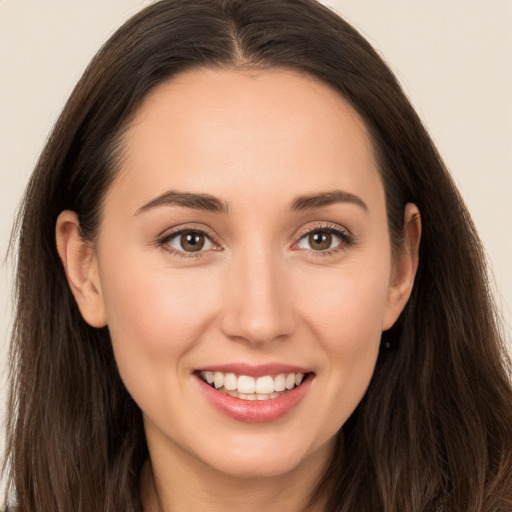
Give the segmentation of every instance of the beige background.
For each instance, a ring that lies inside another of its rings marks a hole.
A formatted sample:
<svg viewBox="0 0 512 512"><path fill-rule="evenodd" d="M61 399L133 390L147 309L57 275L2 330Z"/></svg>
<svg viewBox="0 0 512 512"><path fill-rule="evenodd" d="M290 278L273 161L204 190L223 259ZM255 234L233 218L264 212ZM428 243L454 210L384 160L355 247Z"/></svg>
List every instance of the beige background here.
<svg viewBox="0 0 512 512"><path fill-rule="evenodd" d="M512 0L331 0L324 2L335 8L358 28L379 49L398 76L430 131L465 197L489 254L507 327L509 343L511 336L512 276L512 99ZM125 19L150 2L138 0L0 0L0 254L2 259L6 251L13 217L27 179L45 140L65 100L90 59L104 41ZM0 405L5 401L4 375L10 315L10 267L4 264L0 270Z"/></svg>

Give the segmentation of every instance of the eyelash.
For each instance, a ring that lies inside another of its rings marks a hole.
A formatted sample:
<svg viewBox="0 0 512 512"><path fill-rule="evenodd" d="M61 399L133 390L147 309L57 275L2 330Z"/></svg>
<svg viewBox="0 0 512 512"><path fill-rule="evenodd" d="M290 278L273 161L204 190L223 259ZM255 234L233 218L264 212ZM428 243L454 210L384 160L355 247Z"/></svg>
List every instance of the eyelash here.
<svg viewBox="0 0 512 512"><path fill-rule="evenodd" d="M337 246L327 250L322 251L308 250L314 257L326 257L331 256L346 249L355 243L353 235L347 230L336 225L330 224L319 224L301 231L298 236L298 240L294 242L293 247L300 243L305 237L317 232L328 233L338 237L341 241ZM215 248L209 250L220 251L220 245L212 234L203 229L189 226L164 234L156 239L156 245L161 247L168 252L175 256L185 258L193 258L203 256L205 251L190 252L182 251L171 248L169 244L173 239L186 233L196 233L204 236L211 241Z"/></svg>
<svg viewBox="0 0 512 512"><path fill-rule="evenodd" d="M185 258L192 258L204 256L205 251L189 252L173 249L169 244L173 239L187 233L191 233L200 234L211 241L211 242L216 248L212 249L218 252L220 245L212 234L203 229L189 226L164 234L156 239L156 244L174 256Z"/></svg>
<svg viewBox="0 0 512 512"><path fill-rule="evenodd" d="M298 241L293 244L295 246L306 237L316 232L319 233L328 233L339 238L341 241L338 245L330 249L322 251L309 250L310 254L316 257L328 257L345 250L354 245L355 240L352 234L346 229L334 224L319 224L312 227L309 227L299 233L298 237Z"/></svg>

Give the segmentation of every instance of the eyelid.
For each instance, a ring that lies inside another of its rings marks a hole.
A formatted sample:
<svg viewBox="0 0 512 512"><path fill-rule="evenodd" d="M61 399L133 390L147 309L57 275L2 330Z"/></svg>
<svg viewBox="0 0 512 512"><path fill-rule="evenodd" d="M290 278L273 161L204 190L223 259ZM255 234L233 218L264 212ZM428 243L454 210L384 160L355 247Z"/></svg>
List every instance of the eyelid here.
<svg viewBox="0 0 512 512"><path fill-rule="evenodd" d="M306 235L312 232L321 230L333 232L335 234L340 234L340 236L345 236L353 239L352 233L346 228L338 224L330 222L321 222L316 222L300 229L297 233L295 237L298 240L302 238Z"/></svg>
<svg viewBox="0 0 512 512"><path fill-rule="evenodd" d="M201 256L208 252L222 250L221 244L217 241L217 237L208 229L203 226L200 227L193 224L186 224L182 225L176 226L168 230L166 230L156 237L156 245L161 247L168 252L179 257L191 258ZM173 248L169 245L169 241L178 236L188 232L194 232L202 234L210 240L214 247L205 251L201 250L196 252L189 252L183 251Z"/></svg>
<svg viewBox="0 0 512 512"><path fill-rule="evenodd" d="M307 251L315 256L328 256L343 250L351 246L355 243L355 239L352 233L346 228L338 224L330 222L317 222L312 225L308 225L300 230L295 237L295 241L291 246L297 250ZM339 237L342 241L339 246L322 251L316 251L311 249L295 248L301 240L306 236L316 231L322 231L329 232Z"/></svg>

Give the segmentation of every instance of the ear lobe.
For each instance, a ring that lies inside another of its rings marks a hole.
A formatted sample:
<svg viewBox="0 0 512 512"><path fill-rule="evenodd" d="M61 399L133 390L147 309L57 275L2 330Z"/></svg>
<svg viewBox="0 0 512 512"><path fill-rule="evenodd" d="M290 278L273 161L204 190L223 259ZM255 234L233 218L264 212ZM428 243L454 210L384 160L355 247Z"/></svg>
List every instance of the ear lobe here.
<svg viewBox="0 0 512 512"><path fill-rule="evenodd" d="M409 203L406 206L404 216L404 236L403 247L399 251L393 263L393 268L388 293L388 297L386 309L383 321L383 331L391 328L398 318L405 306L411 294L418 266L419 256L419 248L421 236L421 218L420 213L416 205Z"/></svg>
<svg viewBox="0 0 512 512"><path fill-rule="evenodd" d="M56 240L57 250L65 270L67 280L84 320L93 327L103 327L107 324L96 256L93 247L81 237L78 215L74 212L66 210L59 215L56 224Z"/></svg>

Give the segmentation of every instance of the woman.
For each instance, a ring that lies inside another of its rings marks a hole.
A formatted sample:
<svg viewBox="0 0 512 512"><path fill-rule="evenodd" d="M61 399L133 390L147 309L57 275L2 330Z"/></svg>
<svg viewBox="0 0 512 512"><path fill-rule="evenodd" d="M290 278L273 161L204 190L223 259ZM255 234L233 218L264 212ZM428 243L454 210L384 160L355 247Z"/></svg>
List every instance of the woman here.
<svg viewBox="0 0 512 512"><path fill-rule="evenodd" d="M504 511L512 508L512 395L506 358L488 289L482 249L462 201L427 134L390 71L365 40L331 11L311 1L166 0L153 4L122 26L94 59L69 100L42 155L27 190L19 223L18 304L12 347L12 373L8 433L8 467L17 506L23 511L211 510L406 511Z"/></svg>

